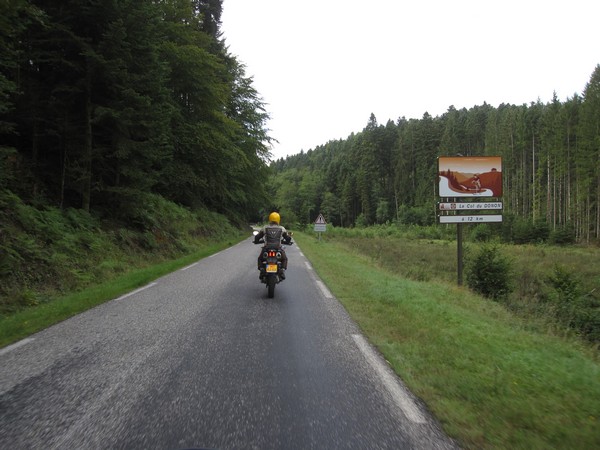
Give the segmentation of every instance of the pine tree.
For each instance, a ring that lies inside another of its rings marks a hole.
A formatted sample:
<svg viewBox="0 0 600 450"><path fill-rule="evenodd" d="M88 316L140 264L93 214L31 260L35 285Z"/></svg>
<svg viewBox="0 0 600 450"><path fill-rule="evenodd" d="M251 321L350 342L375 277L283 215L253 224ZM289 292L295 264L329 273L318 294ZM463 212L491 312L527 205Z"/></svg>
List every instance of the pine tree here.
<svg viewBox="0 0 600 450"><path fill-rule="evenodd" d="M577 183L580 194L579 201L579 212L582 218L581 229L582 237L588 242L592 237L596 239L600 238L600 164L597 163L600 159L600 65L597 65L592 75L584 90L581 108L579 136L579 153L576 159L578 167L577 172L578 178Z"/></svg>

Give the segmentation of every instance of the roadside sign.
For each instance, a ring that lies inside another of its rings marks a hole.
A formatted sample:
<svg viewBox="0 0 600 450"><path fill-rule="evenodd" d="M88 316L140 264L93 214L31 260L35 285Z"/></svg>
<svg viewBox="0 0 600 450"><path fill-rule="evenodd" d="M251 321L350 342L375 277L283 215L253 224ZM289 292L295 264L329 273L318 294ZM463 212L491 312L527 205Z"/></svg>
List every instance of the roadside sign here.
<svg viewBox="0 0 600 450"><path fill-rule="evenodd" d="M438 171L439 197L470 197L474 198L481 197L502 197L502 158L498 156L456 156L452 157L446 156L440 156L438 159Z"/></svg>
<svg viewBox="0 0 600 450"><path fill-rule="evenodd" d="M502 158L498 156L462 156L459 152L456 156L439 156L438 161L438 172L437 176L439 196L441 200L438 204L438 216L440 224L456 224L457 234L457 270L458 286L462 285L463 259L462 243L463 239L463 224L502 222L502 214L476 214L485 210L503 210L503 205L500 200L502 196ZM466 199L457 201L457 197L470 197L470 200Z"/></svg>
<svg viewBox="0 0 600 450"><path fill-rule="evenodd" d="M439 216L440 223L475 223L498 222L502 222L502 215L454 215L452 216Z"/></svg>
<svg viewBox="0 0 600 450"><path fill-rule="evenodd" d="M438 203L439 210L444 211L467 210L502 210L503 206L502 202L454 202L450 203Z"/></svg>
<svg viewBox="0 0 600 450"><path fill-rule="evenodd" d="M321 213L317 218L314 223L314 231L317 232L321 233L322 232L326 232L326 225L327 225L324 217Z"/></svg>

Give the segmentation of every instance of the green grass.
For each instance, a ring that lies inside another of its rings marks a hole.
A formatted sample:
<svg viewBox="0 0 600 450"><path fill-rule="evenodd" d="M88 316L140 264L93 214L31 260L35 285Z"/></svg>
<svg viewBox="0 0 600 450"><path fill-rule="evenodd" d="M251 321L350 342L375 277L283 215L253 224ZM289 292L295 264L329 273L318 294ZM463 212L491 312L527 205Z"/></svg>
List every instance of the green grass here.
<svg viewBox="0 0 600 450"><path fill-rule="evenodd" d="M423 399L448 433L466 448L487 449L498 448L539 449L559 448L580 449L600 448L600 365L596 353L588 346L573 339L565 339L542 332L523 318L515 315L502 305L477 296L449 281L443 276L438 279L430 275L426 282L406 278L381 266L376 257L363 255L355 239L350 247L334 239L318 241L308 234L296 233L295 237L318 273L356 321L373 344L377 346L394 369L416 395ZM424 265L423 272L435 273Z"/></svg>
<svg viewBox="0 0 600 450"><path fill-rule="evenodd" d="M555 333L580 335L588 341L600 347L600 252L598 248L577 246L525 245L497 244L499 252L508 262L507 280L512 291L498 300L512 311L527 319L530 326L536 325L544 329L553 329ZM333 228L323 236L324 240L334 240L369 257L372 264L376 264L402 277L418 281L457 283L457 271L456 242L448 239L420 238L414 235L416 230L405 231L394 227L375 227L362 229L343 229ZM464 257L465 269L463 280L467 285L469 265L476 260L483 243L466 241L464 245ZM558 271L576 286L571 299L560 293L551 280Z"/></svg>
<svg viewBox="0 0 600 450"><path fill-rule="evenodd" d="M0 318L0 348L5 346L77 314L145 285L162 276L226 248L246 237L239 235L204 247L184 257L175 260L171 260L143 268L132 269L110 280L67 295L49 298L46 302L25 309L9 316ZM118 262L106 260L105 264L112 267L116 265L125 271Z"/></svg>

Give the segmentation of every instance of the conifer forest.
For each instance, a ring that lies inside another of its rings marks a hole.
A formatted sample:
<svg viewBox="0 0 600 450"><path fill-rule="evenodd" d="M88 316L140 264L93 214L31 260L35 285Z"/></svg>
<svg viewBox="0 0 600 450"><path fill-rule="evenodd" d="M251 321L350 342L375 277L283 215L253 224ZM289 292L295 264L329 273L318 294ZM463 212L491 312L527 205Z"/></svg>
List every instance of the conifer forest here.
<svg viewBox="0 0 600 450"><path fill-rule="evenodd" d="M278 193L277 203L292 222L310 223L321 211L333 225L342 226L381 224L389 222L423 225L435 224L436 218L438 156L498 156L502 158L504 226L524 226L535 238L553 233L573 242L597 242L600 238L600 65L595 68L582 94L575 94L564 102L555 98L548 104L537 101L522 105L502 104L497 107L487 104L459 109L451 105L443 115L434 118L425 111L421 119L400 118L396 121L389 120L383 126L372 113L365 128L343 140L331 141L314 149L276 161L273 165L276 171L271 190Z"/></svg>
<svg viewBox="0 0 600 450"><path fill-rule="evenodd" d="M202 207L241 221L257 217L257 212L279 207L288 223L311 223L321 211L334 226L353 226L392 222L428 225L436 222L437 157L451 155L502 157L504 215L507 221L522 221L570 236L578 243L600 240L600 65L595 68L583 92L562 101L555 96L550 103L482 105L458 109L451 105L443 115L434 117L425 112L420 119L399 118L380 125L372 113L362 131L269 164L271 141L266 106L241 62L229 52L219 26L223 0L87 1L6 0L0 4L0 198L15 196L29 205L85 211L127 225L138 220L131 214L138 206L158 197L188 208Z"/></svg>
<svg viewBox="0 0 600 450"><path fill-rule="evenodd" d="M85 1L6 0L0 3L0 188L3 198L14 194L28 204L86 211L131 226L131 212L157 196L189 208L202 207L239 220L257 209L265 201L264 183L268 169L269 138L266 127L268 115L250 77L246 76L244 65L228 52L220 31L222 0L129 0Z"/></svg>

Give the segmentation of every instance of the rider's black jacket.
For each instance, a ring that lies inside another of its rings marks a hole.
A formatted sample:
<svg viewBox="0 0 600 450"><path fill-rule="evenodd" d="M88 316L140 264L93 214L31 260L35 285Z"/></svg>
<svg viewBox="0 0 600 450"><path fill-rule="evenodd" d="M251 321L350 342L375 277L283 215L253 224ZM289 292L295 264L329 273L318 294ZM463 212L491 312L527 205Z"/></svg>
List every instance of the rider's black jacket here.
<svg viewBox="0 0 600 450"><path fill-rule="evenodd" d="M287 230L283 226L277 225L266 225L255 237L254 242L259 243L260 239L264 238L265 246L272 247L281 248L281 240L288 241L291 237L287 234Z"/></svg>

